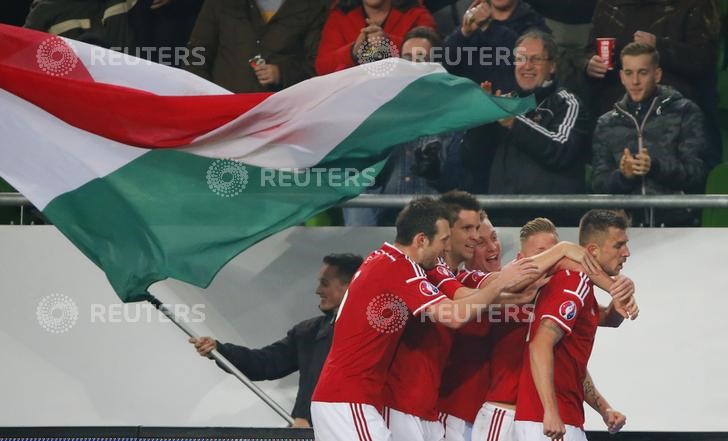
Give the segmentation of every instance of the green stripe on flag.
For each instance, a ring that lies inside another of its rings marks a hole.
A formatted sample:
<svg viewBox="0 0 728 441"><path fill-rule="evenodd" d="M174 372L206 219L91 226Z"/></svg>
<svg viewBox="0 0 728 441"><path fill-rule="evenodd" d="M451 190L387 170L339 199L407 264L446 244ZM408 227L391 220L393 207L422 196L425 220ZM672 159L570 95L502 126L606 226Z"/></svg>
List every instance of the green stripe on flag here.
<svg viewBox="0 0 728 441"><path fill-rule="evenodd" d="M299 173L272 170L234 163L248 174L245 188L240 184L227 187L208 183L208 172L217 170L218 179L225 179L219 165L231 167L232 161L216 160L174 150L154 150L140 157L106 177L94 180L74 191L61 195L48 204L44 213L85 255L106 272L108 279L123 302L149 299L146 288L156 281L171 277L206 288L219 270L239 253L271 234L301 222L315 214L361 193L369 182L365 176L353 177L344 183L343 173L317 170ZM348 162L349 168L372 167L371 175L375 176L384 164Z"/></svg>
<svg viewBox="0 0 728 441"><path fill-rule="evenodd" d="M84 254L105 271L112 286L123 301L148 300L147 288L153 283L170 277L206 288L219 270L237 254L263 239L357 195L374 182L373 178L381 169L391 146L423 136L468 128L527 111L535 106L534 99L512 99L489 97L473 82L446 74L433 74L416 80L371 115L312 170L296 172L271 170L224 160L216 160L176 150L152 150L103 178L93 180L73 191L59 196L48 204L43 212ZM345 169L363 173L352 179ZM243 189L241 184L243 175L248 176Z"/></svg>
<svg viewBox="0 0 728 441"><path fill-rule="evenodd" d="M421 136L440 134L456 130L464 130L512 116L525 113L535 107L535 100L532 95L525 98L514 98L496 97L486 93L473 81L445 73L437 73L422 77L412 82L397 95L374 112L331 153L320 164L345 158L360 157L372 154L373 149L378 154L390 146L413 140Z"/></svg>

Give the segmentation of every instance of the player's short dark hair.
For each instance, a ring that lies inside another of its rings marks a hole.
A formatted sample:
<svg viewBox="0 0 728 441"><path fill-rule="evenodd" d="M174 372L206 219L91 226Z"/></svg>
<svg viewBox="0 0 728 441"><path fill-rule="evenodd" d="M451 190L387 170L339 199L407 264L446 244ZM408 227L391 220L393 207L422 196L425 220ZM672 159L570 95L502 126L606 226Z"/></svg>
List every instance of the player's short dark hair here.
<svg viewBox="0 0 728 441"><path fill-rule="evenodd" d="M395 223L396 231L396 242L403 245L410 245L417 234L424 233L429 240L432 240L437 231L437 227L436 222L440 219L449 220L447 211L442 203L430 197L423 197L411 200L398 215Z"/></svg>
<svg viewBox="0 0 728 441"><path fill-rule="evenodd" d="M580 245L584 246L593 241L595 236L601 234L606 233L610 227L625 230L629 227L631 221L627 214L622 210L591 209L581 219L579 225L579 241Z"/></svg>
<svg viewBox="0 0 728 441"><path fill-rule="evenodd" d="M558 62L558 46L552 35L537 29L529 29L517 39L515 46L517 48L522 45L523 41L528 39L532 39L541 41L548 59L556 63Z"/></svg>
<svg viewBox="0 0 728 441"><path fill-rule="evenodd" d="M458 218L459 212L463 210L474 211L479 213L482 211L479 203L473 195L465 191L459 190L452 190L442 194L439 198L439 202L442 203L448 214L448 221L452 226Z"/></svg>
<svg viewBox="0 0 728 441"><path fill-rule="evenodd" d="M430 43L433 48L439 48L442 44L442 40L437 32L433 29L427 26L418 26L413 28L407 33L405 35L402 41L403 45L408 39L419 38L426 39Z"/></svg>
<svg viewBox="0 0 728 441"><path fill-rule="evenodd" d="M555 225L549 218L538 217L529 221L523 225L520 231L520 239L521 243L525 242L530 237L539 233L552 233L558 240L559 236Z"/></svg>
<svg viewBox="0 0 728 441"><path fill-rule="evenodd" d="M363 261L362 257L358 255L350 253L341 253L339 254L334 253L326 255L323 259L323 263L335 268L337 277L340 281L348 284L351 280Z"/></svg>
<svg viewBox="0 0 728 441"><path fill-rule="evenodd" d="M633 42L628 44L624 47L620 53L620 61L626 56L633 56L648 55L650 56L651 64L655 67L659 67L660 63L660 57L659 53L656 48L650 45L643 43Z"/></svg>

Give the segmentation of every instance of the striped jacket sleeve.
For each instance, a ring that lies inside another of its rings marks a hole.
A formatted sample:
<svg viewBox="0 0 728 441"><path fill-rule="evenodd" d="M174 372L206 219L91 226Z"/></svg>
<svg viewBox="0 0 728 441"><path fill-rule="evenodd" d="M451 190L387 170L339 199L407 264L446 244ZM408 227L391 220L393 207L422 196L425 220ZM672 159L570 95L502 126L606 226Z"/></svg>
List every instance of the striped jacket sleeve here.
<svg viewBox="0 0 728 441"><path fill-rule="evenodd" d="M519 115L515 120L509 134L508 144L531 156L546 168L558 171L570 167L577 161L582 160L588 156L590 141L589 128L590 124L585 110L575 95L562 89L547 100L547 105L534 112L542 118L536 119L532 116Z"/></svg>

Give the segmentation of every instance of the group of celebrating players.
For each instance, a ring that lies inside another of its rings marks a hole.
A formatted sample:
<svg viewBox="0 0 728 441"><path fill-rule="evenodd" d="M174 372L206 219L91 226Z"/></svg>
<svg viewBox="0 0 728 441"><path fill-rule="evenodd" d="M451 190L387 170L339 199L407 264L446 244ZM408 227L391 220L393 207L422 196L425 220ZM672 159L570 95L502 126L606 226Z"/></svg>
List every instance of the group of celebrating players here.
<svg viewBox="0 0 728 441"><path fill-rule="evenodd" d="M394 244L386 243L367 257L352 280L336 317L332 346L312 398L311 410L316 441L477 441L585 440L583 401L601 414L610 432L620 431L627 417L611 408L595 387L586 368L598 326L618 327L625 318L635 319L638 314L633 281L619 273L629 254L627 231L629 220L622 211L591 210L582 217L579 227L579 244L559 241L555 226L546 218L536 218L521 228L521 248L515 261L500 267L500 247L494 228L472 194L453 190L436 200L428 197L413 200L398 214ZM611 295L610 304L601 307L593 294L594 284Z"/></svg>

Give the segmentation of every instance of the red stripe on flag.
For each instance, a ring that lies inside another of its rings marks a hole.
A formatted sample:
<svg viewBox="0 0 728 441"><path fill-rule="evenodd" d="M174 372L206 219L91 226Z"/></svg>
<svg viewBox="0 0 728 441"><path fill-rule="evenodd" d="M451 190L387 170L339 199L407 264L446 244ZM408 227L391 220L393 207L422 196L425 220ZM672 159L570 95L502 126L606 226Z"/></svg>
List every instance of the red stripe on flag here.
<svg viewBox="0 0 728 441"><path fill-rule="evenodd" d="M57 77L0 65L0 87L33 104L71 125L106 138L130 145L151 148L186 146L197 138L233 120L256 106L268 97L269 93L191 96L160 96L143 91L119 86Z"/></svg>
<svg viewBox="0 0 728 441"><path fill-rule="evenodd" d="M7 25L0 24L0 64L16 67L47 75L58 74L63 74L64 78L89 81L93 81L91 75L83 64L62 38L44 32Z"/></svg>
<svg viewBox="0 0 728 441"><path fill-rule="evenodd" d="M130 145L151 148L186 146L195 139L220 127L247 112L269 97L271 93L189 96L160 96L141 90L115 85L95 82L84 65L62 39L46 33L0 24L0 87L33 104L71 125L106 138Z"/></svg>

